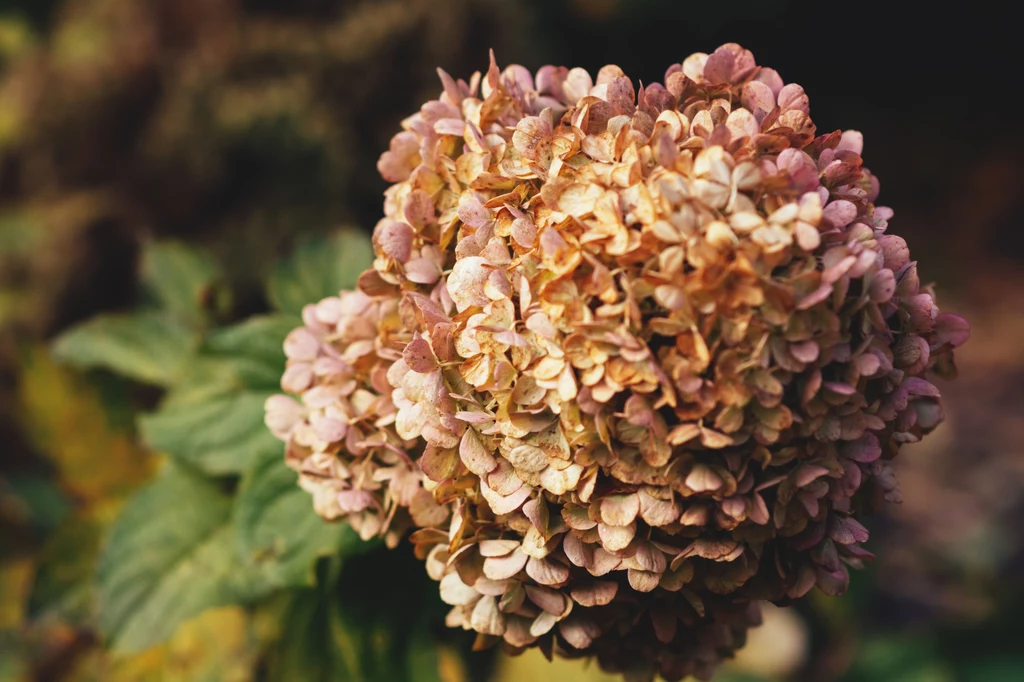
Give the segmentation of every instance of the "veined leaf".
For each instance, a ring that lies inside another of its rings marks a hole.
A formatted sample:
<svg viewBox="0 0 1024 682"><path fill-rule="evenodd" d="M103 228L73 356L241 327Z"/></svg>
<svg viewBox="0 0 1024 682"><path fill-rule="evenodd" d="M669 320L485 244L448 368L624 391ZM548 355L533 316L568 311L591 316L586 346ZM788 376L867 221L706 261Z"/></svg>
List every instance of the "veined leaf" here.
<svg viewBox="0 0 1024 682"><path fill-rule="evenodd" d="M97 573L100 631L111 640L114 651L125 653L144 650L168 639L183 622L212 607L249 604L266 596L278 588L262 567L246 560L239 554L236 530L231 521L231 499L209 480L179 468L171 467L129 501L116 522L101 556Z"/></svg>
<svg viewBox="0 0 1024 682"><path fill-rule="evenodd" d="M290 258L280 263L274 270L268 282L268 296L272 304L277 310L296 316L300 315L304 306L329 296L336 296L341 289L353 289L360 274L371 264L374 257L372 245L366 235L354 230L344 230L329 238L315 238L300 243L295 249Z"/></svg>
<svg viewBox="0 0 1024 682"><path fill-rule="evenodd" d="M101 367L145 383L168 386L178 379L189 357L197 346L198 337L180 322L161 312L143 312L132 315L100 315L70 329L56 340L53 349L56 358L67 363L87 368Z"/></svg>
<svg viewBox="0 0 1024 682"><path fill-rule="evenodd" d="M319 556L339 553L346 554L361 551L365 544L347 524L326 522L313 511L310 495L298 486L296 473L286 466L282 452L262 459L244 475L235 503L233 517L241 553L265 574L267 580L281 586L308 586L314 584L314 563Z"/></svg>
<svg viewBox="0 0 1024 682"><path fill-rule="evenodd" d="M139 417L139 427L145 441L152 447L211 474L241 473L260 458L283 452L282 444L264 426L264 404L271 391L238 391L209 397L195 402L167 404L154 413Z"/></svg>
<svg viewBox="0 0 1024 682"><path fill-rule="evenodd" d="M232 602L232 596L224 587L235 565L234 537L230 524L230 498L210 482L180 469L169 468L130 501L114 525L98 566L99 604L99 626L117 650L129 652L145 649L168 638L180 623L208 608Z"/></svg>

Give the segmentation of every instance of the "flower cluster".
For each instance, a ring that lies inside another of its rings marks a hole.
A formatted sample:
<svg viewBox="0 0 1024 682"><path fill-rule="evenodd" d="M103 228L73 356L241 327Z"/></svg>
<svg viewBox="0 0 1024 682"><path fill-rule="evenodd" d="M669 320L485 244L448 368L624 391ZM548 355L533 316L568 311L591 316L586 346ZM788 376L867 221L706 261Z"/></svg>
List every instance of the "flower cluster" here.
<svg viewBox="0 0 1024 682"><path fill-rule="evenodd" d="M284 390L301 395L302 405L281 396L268 405L268 422L288 444L288 455L325 518L345 517L365 535L420 527L411 537L451 609L448 624L478 631L481 644L501 640L513 651L534 646L566 656L596 656L603 667L641 679L710 676L717 662L740 646L760 600L787 602L817 586L831 595L845 591L850 567L870 558L857 514L900 496L890 462L901 444L916 441L943 419L938 391L927 377L954 373L952 350L969 336L964 320L938 311L931 291L921 286L904 239L886 232L893 211L874 205L880 185L861 160L862 138L855 130L817 135L806 94L734 43L669 68L664 83L635 88L618 67L606 65L594 79L583 69L508 67L458 82L442 72L443 93L405 121L377 166L391 185L374 238L376 261L360 278L358 291L308 307L304 326L288 338Z"/></svg>
<svg viewBox="0 0 1024 682"><path fill-rule="evenodd" d="M396 411L387 379L388 371L401 354L389 349L411 336L400 324L395 300L374 299L358 291L349 292L306 306L302 314L305 325L288 334L284 346L288 366L280 384L285 391L303 396L301 405L283 394L271 397L266 404L266 423L272 432L287 443L286 462L299 472L299 484L312 494L316 513L329 520L343 518L365 539L382 535L393 548L413 523L421 527L444 523L450 515L421 484L421 473L409 453L415 451L415 440L402 438L396 431Z"/></svg>

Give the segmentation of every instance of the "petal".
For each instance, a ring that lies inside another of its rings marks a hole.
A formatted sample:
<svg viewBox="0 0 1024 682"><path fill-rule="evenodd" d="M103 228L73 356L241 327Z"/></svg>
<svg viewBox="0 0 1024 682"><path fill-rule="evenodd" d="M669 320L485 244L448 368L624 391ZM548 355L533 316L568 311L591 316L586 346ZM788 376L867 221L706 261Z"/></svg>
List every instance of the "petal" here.
<svg viewBox="0 0 1024 682"><path fill-rule="evenodd" d="M478 545L481 556L486 557L499 557L506 556L520 547L520 542L516 540L506 539L500 539L498 540L483 540Z"/></svg>
<svg viewBox="0 0 1024 682"><path fill-rule="evenodd" d="M524 444L511 449L506 456L508 460L516 469L528 472L539 472L544 470L548 465L548 461L547 456L541 448L528 444Z"/></svg>
<svg viewBox="0 0 1024 682"><path fill-rule="evenodd" d="M702 464L696 464L683 483L696 493L719 490L725 483L720 476L709 466Z"/></svg>
<svg viewBox="0 0 1024 682"><path fill-rule="evenodd" d="M571 603L567 603L568 600L559 592L551 588L531 585L525 585L526 594L530 601L548 613L561 617L571 607Z"/></svg>
<svg viewBox="0 0 1024 682"><path fill-rule="evenodd" d="M849 150L861 156L863 149L863 136L861 132L854 130L848 130L843 132L841 139L835 151Z"/></svg>
<svg viewBox="0 0 1024 682"><path fill-rule="evenodd" d="M532 556L526 564L526 573L539 584L553 586L565 583L569 577L569 568L561 563L547 559L539 559Z"/></svg>
<svg viewBox="0 0 1024 682"><path fill-rule="evenodd" d="M957 315L949 313L943 313L938 315L935 321L935 333L934 342L939 345L948 344L954 347L959 347L968 341L970 337L970 327L968 322L963 318Z"/></svg>
<svg viewBox="0 0 1024 682"><path fill-rule="evenodd" d="M601 516L604 523L614 526L627 526L633 523L640 510L640 498L635 494L627 494L623 495L610 495L602 500L600 506Z"/></svg>
<svg viewBox="0 0 1024 682"><path fill-rule="evenodd" d="M496 459L485 447L474 429L468 428L462 437L459 448L460 457L469 471L478 476L483 477L495 470L498 464Z"/></svg>
<svg viewBox="0 0 1024 682"><path fill-rule="evenodd" d="M634 523L624 526L615 526L602 523L598 525L599 536L605 549L611 552L619 551L625 549L633 539L636 531L636 524Z"/></svg>
<svg viewBox="0 0 1024 682"><path fill-rule="evenodd" d="M559 470L553 467L549 466L541 472L540 479L541 486L546 490L556 495L562 495L576 488L583 472L583 468L580 464L573 463L563 470Z"/></svg>
<svg viewBox="0 0 1024 682"><path fill-rule="evenodd" d="M284 342L284 352L287 358L291 360L304 361L309 362L315 360L319 351L320 343L316 336L309 330L301 326L289 333Z"/></svg>
<svg viewBox="0 0 1024 682"><path fill-rule="evenodd" d="M432 372L437 368L437 362L429 342L424 337L417 337L410 342L403 351L403 359L411 370L418 373L424 374Z"/></svg>
<svg viewBox="0 0 1024 682"><path fill-rule="evenodd" d="M869 433L865 433L858 441L848 442L840 444L839 451L841 455L847 458L860 463L869 463L878 459L881 455L881 448L876 435Z"/></svg>
<svg viewBox="0 0 1024 682"><path fill-rule="evenodd" d="M574 648L579 649L585 649L591 645L594 639L600 635L600 630L597 625L590 620L585 618L572 617L559 624L559 632L564 639Z"/></svg>
<svg viewBox="0 0 1024 682"><path fill-rule="evenodd" d="M484 286L491 271L485 268L486 262L483 258L476 256L470 256L457 261L447 279L446 288L460 313L471 306L485 306L491 301L484 292Z"/></svg>
<svg viewBox="0 0 1024 682"><path fill-rule="evenodd" d="M530 558L518 548L507 556L497 557L489 557L485 559L483 566L484 575L491 580L504 580L511 579L522 571Z"/></svg>
<svg viewBox="0 0 1024 682"><path fill-rule="evenodd" d="M618 587L617 583L609 581L594 581L585 585L572 588L571 595L574 601L585 607L602 606L611 602L614 598L617 592Z"/></svg>
<svg viewBox="0 0 1024 682"><path fill-rule="evenodd" d="M783 112L794 110L800 111L805 114L809 113L809 99L800 85L793 83L784 86L778 94L778 105Z"/></svg>
<svg viewBox="0 0 1024 682"><path fill-rule="evenodd" d="M499 636L504 634L505 630L504 618L498 608L496 598L492 596L484 596L478 601L473 610L470 620L473 629L480 633Z"/></svg>
<svg viewBox="0 0 1024 682"><path fill-rule="evenodd" d="M510 513L520 508L525 501L529 498L532 490L529 486L523 485L520 489L508 496L503 496L499 495L490 489L481 478L481 491L488 504L493 512L498 515Z"/></svg>
<svg viewBox="0 0 1024 682"><path fill-rule="evenodd" d="M628 571L628 582L633 589L639 592L651 592L657 587L662 575L656 573L630 568Z"/></svg>
<svg viewBox="0 0 1024 682"><path fill-rule="evenodd" d="M392 221L385 223L376 232L375 241L382 252L397 261L403 263L409 259L411 252L414 232L411 226L403 222Z"/></svg>
<svg viewBox="0 0 1024 682"><path fill-rule="evenodd" d="M449 605L458 606L468 605L480 596L476 590L462 582L457 573L453 572L445 576L440 583L440 594L443 601Z"/></svg>

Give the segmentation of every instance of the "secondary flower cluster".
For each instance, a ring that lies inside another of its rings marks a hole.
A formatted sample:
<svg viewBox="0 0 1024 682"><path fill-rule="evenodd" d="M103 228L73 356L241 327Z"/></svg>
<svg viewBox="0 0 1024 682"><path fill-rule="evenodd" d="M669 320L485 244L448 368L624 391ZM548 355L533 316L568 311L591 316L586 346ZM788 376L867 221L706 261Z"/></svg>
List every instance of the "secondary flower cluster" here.
<svg viewBox="0 0 1024 682"><path fill-rule="evenodd" d="M405 121L377 166L391 185L374 238L377 259L359 279L359 290L307 307L304 326L289 335L283 389L302 398L268 401L268 423L288 445L288 457L325 518L344 518L367 536L380 533L395 541L407 527L451 611L447 622L518 651L533 645L566 656L596 656L603 667L638 679L708 677L757 621L757 601L787 602L817 586L831 595L845 591L850 567L870 558L857 514L900 496L890 462L902 443L916 441L943 419L938 389L925 377L954 373L952 350L969 336L963 319L939 312L930 289L921 287L904 239L886 232L892 210L874 205L879 183L862 164L859 132L816 134L803 88L756 64L750 52L731 43L669 68L664 82L636 89L617 66L605 66L596 76L562 67L490 69L466 82L441 74L443 93Z"/></svg>

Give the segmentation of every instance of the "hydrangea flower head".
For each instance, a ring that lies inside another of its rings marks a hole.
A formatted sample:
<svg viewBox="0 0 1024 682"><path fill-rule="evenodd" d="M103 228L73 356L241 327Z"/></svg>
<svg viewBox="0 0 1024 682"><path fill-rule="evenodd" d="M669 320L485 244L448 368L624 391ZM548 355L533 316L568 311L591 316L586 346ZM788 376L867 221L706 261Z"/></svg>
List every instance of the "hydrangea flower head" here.
<svg viewBox="0 0 1024 682"><path fill-rule="evenodd" d="M803 88L756 64L750 52L730 43L668 68L664 83L636 87L617 66L605 66L594 78L583 69L496 67L463 82L440 72L444 91L404 122L377 166L391 185L374 236L376 261L359 279L359 290L309 306L305 325L288 338L284 389L301 400L278 397L268 404L268 423L288 444L288 456L323 517L346 519L364 533L397 537L408 529L451 611L448 625L475 630L481 645L501 640L512 652L535 646L567 657L595 656L603 667L636 679L710 677L717 663L741 645L763 599L785 604L817 586L828 594L842 593L854 568L870 558L858 516L900 496L891 463L901 444L918 440L942 421L941 396L929 377L953 375L953 351L970 333L962 318L938 312L933 291L921 285L905 241L887 230L894 212L876 204L880 183L862 164L863 137L856 131L817 133Z"/></svg>

